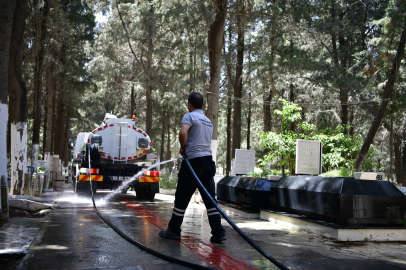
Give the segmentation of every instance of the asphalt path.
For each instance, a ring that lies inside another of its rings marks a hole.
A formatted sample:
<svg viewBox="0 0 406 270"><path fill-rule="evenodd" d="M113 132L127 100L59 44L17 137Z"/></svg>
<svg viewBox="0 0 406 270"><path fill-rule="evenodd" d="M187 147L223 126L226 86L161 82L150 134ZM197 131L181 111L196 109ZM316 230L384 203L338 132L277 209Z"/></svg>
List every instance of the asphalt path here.
<svg viewBox="0 0 406 270"><path fill-rule="evenodd" d="M61 193L56 193L48 197L58 201L58 207L39 222L37 220L38 230L24 257L16 265L14 269L189 269L160 259L127 242L101 220L96 214L89 198L77 197L69 186ZM223 219L227 240L220 244L211 244L209 240L211 235L204 204L190 202L182 228L182 239L179 241L163 239L157 235L160 230L165 229L172 213L174 195L157 194L154 201L138 200L133 192L126 194L118 194L108 201L103 200L110 192L101 191L96 193L95 203L102 215L128 236L146 246L167 255L200 265L221 269L277 269L246 242ZM406 269L406 244L400 242L386 243L373 243L369 242L355 243L341 243L310 233L288 229L259 219L245 219L235 215L232 220L250 237L269 254L291 269Z"/></svg>

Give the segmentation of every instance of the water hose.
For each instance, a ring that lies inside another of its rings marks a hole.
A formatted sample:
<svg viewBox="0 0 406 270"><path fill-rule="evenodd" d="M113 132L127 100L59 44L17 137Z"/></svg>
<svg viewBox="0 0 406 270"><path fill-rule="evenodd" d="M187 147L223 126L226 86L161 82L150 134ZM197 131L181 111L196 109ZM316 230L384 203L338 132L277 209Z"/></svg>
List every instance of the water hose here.
<svg viewBox="0 0 406 270"><path fill-rule="evenodd" d="M266 258L272 263L280 269L288 270L288 268L267 253L262 249L252 240L238 227L236 225L224 212L218 205L208 192L199 179L193 169L189 161L185 152L184 151L183 156L185 161L192 175L199 187L199 189L212 203L228 223L237 231L239 235L261 254Z"/></svg>
<svg viewBox="0 0 406 270"><path fill-rule="evenodd" d="M90 186L93 205L94 209L96 213L99 217L101 219L109 226L118 234L123 238L132 244L153 255L161 259L165 260L169 262L174 263L194 269L198 269L207 270L212 269L214 268L207 267L189 262L172 257L166 255L156 251L136 241L129 237L110 222L99 212L97 208L95 203L93 190L92 185L92 180L90 170L91 167L90 162L90 153L89 155L89 168Z"/></svg>

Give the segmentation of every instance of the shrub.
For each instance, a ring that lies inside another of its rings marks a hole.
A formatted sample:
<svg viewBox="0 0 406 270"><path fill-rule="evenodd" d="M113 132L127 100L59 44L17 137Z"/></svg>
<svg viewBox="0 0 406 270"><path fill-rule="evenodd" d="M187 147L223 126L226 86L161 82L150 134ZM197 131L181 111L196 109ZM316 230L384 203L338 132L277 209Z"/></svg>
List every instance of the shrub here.
<svg viewBox="0 0 406 270"><path fill-rule="evenodd" d="M177 183L177 174L175 174L171 177L170 173L166 173L162 175L161 176L160 183L160 187L166 190L176 189Z"/></svg>

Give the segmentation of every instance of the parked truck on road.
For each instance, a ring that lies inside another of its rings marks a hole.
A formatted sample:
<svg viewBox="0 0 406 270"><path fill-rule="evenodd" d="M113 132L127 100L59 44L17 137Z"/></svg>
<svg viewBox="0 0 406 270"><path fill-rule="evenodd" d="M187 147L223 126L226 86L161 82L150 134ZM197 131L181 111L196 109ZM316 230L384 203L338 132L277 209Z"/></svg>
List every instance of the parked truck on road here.
<svg viewBox="0 0 406 270"><path fill-rule="evenodd" d="M114 190L127 183L120 191L125 194L129 188L133 188L138 198L152 200L159 191L159 172L152 169L147 171L146 169L156 162L156 155L146 153L151 147L151 141L149 136L142 130L135 126L135 119L123 119L107 113L106 116L98 128L90 132L79 133L77 137L74 149L73 166L76 170L76 174L74 185L75 192L79 194L90 194L90 178L92 182L93 193L100 189L107 189ZM141 170L143 173L135 177Z"/></svg>

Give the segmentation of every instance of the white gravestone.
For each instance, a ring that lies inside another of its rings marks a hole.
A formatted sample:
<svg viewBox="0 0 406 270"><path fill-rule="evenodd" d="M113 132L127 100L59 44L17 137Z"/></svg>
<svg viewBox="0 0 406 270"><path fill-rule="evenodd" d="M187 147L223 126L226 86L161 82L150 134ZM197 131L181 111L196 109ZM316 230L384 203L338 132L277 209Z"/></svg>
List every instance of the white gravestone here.
<svg viewBox="0 0 406 270"><path fill-rule="evenodd" d="M322 145L320 141L304 140L298 139L296 142L296 174L321 174L321 167Z"/></svg>
<svg viewBox="0 0 406 270"><path fill-rule="evenodd" d="M246 174L250 172L253 172L255 167L255 152L254 150L250 150L236 149L235 152L235 158L233 166L233 172L235 175L239 175Z"/></svg>

